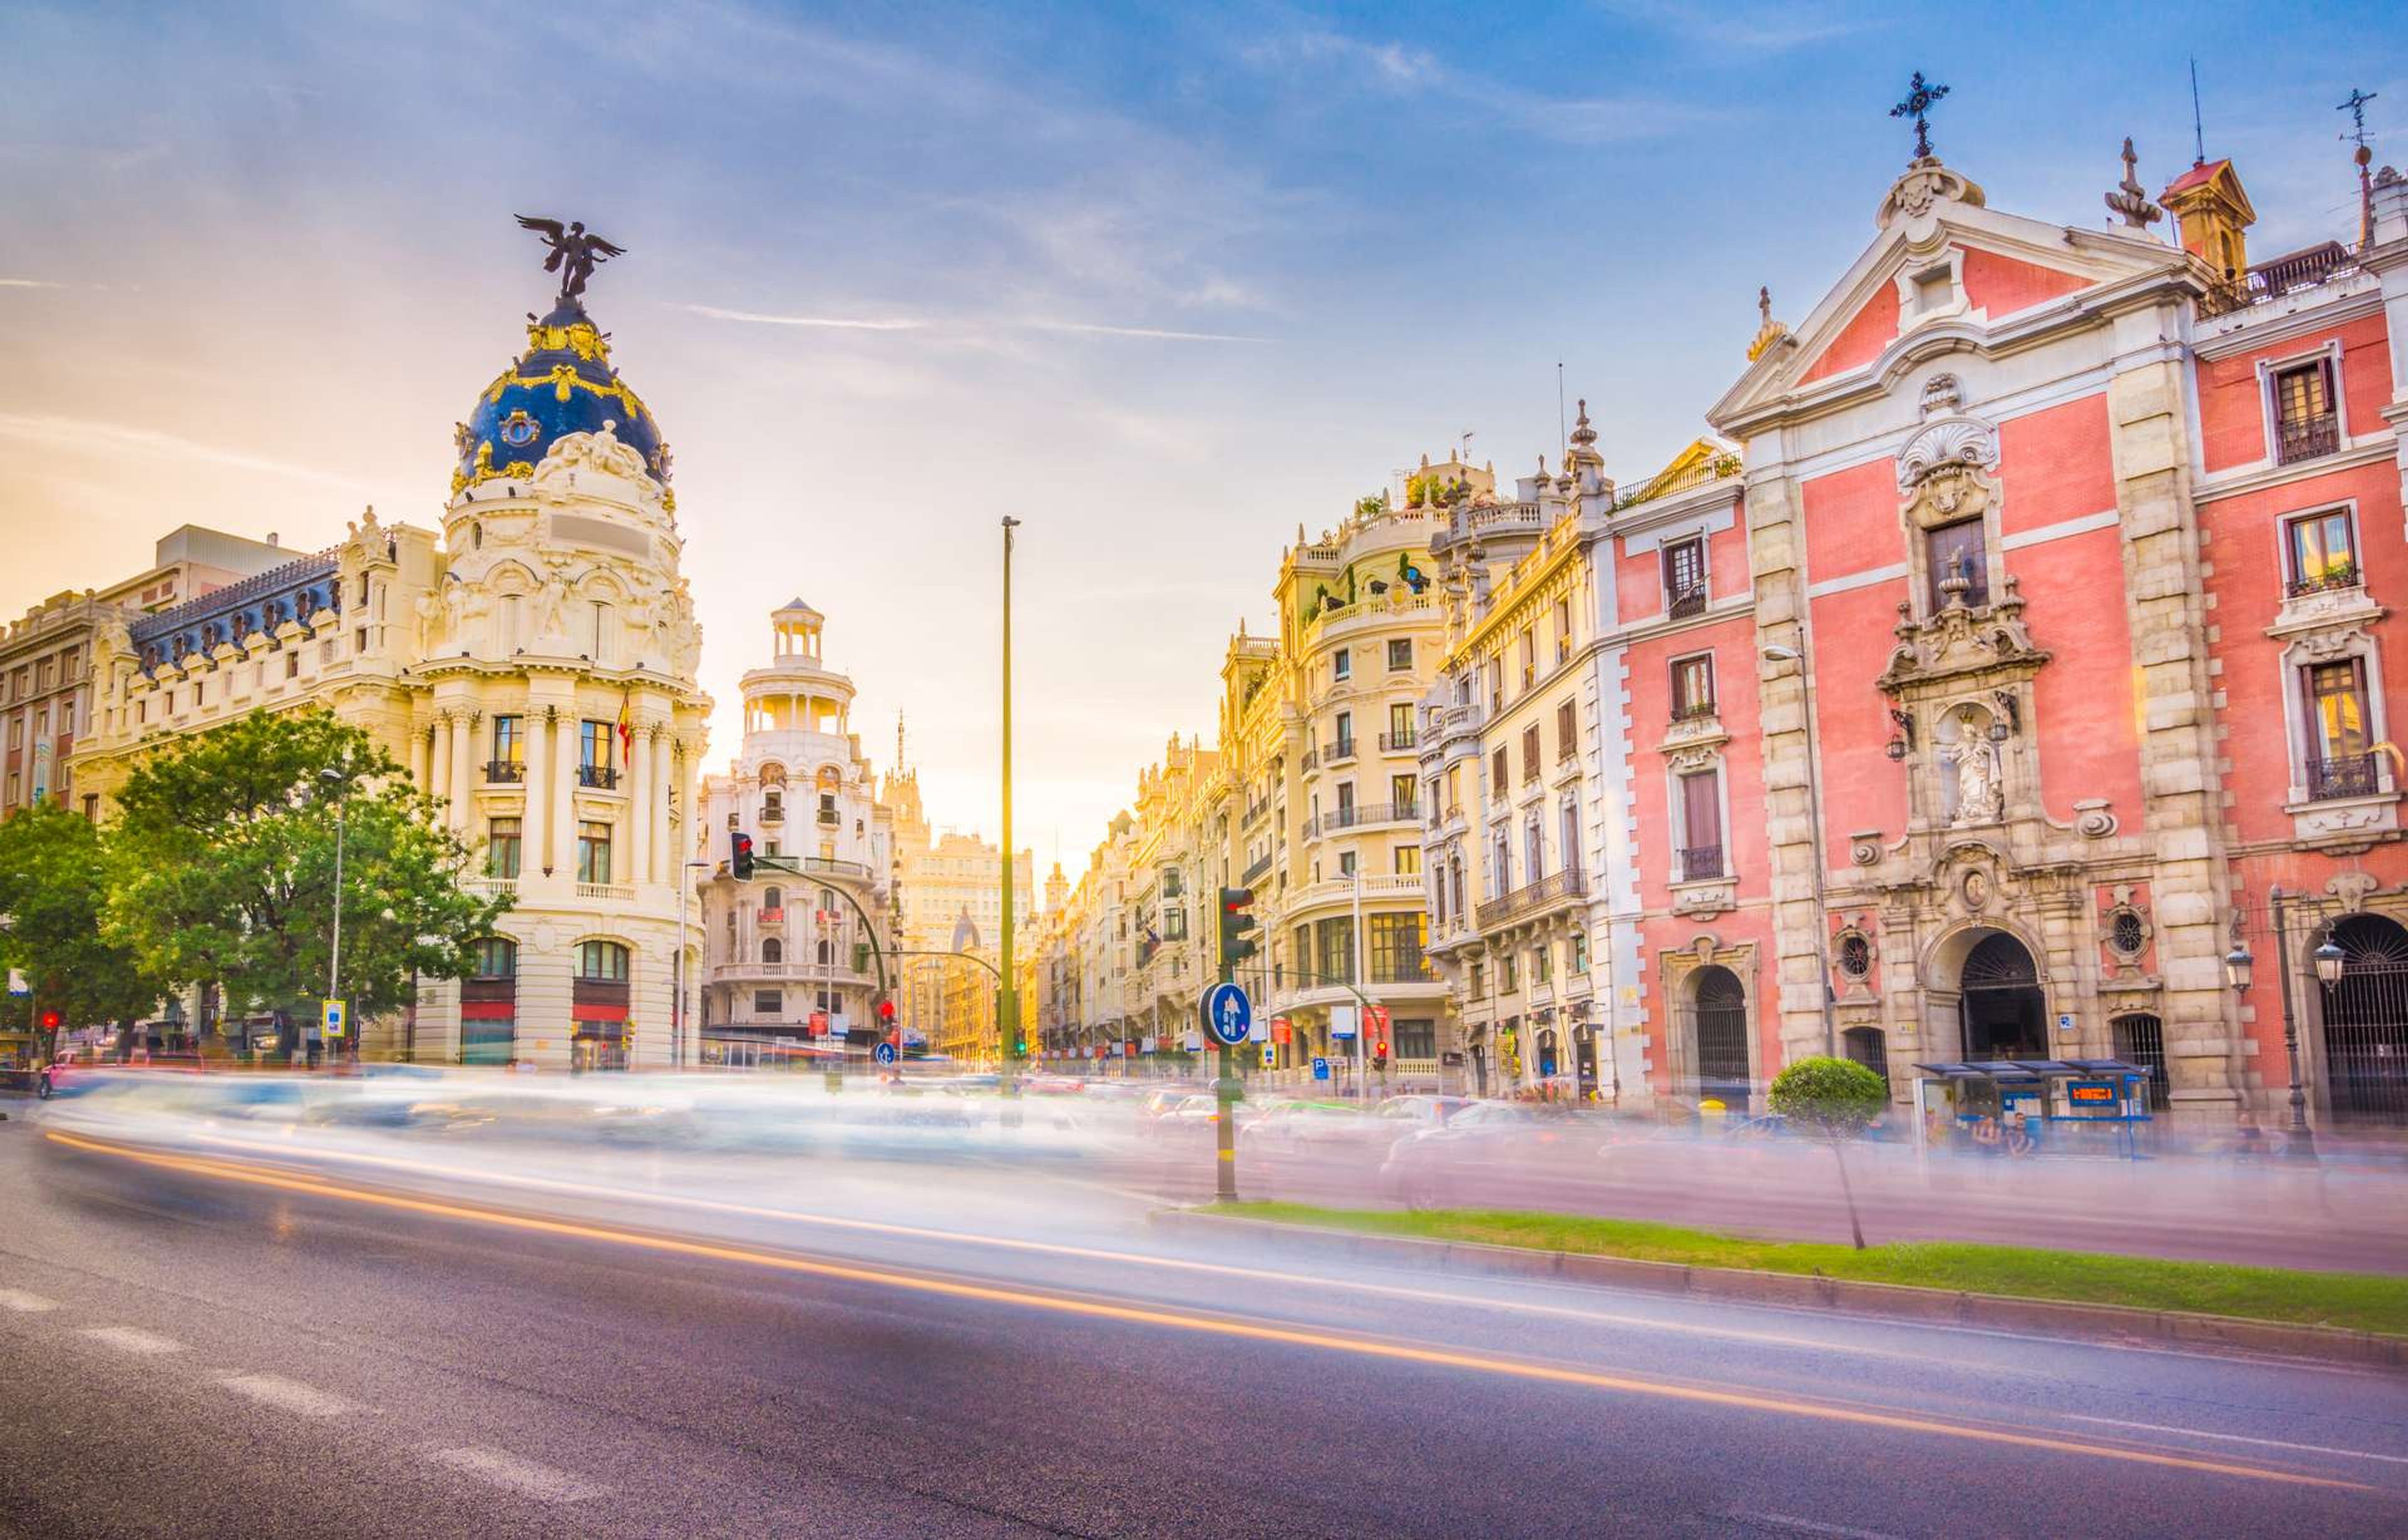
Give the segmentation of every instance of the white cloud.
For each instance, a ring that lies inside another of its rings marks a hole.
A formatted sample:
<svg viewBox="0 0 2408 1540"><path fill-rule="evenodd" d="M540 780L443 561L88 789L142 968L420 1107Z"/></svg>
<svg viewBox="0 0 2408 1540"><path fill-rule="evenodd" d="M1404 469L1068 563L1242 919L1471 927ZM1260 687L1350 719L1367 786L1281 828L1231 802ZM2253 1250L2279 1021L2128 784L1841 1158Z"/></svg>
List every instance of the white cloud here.
<svg viewBox="0 0 2408 1540"><path fill-rule="evenodd" d="M1675 0L1598 0L1599 7L1609 13L1697 43L1726 50L1774 53L1866 30L1869 21L1838 14L1828 7L1793 5L1754 9L1679 3Z"/></svg>
<svg viewBox="0 0 2408 1540"><path fill-rule="evenodd" d="M675 307L691 313L717 320L789 327L880 332L905 332L924 329L928 323L915 319L858 319L757 312L689 303Z"/></svg>
<svg viewBox="0 0 2408 1540"><path fill-rule="evenodd" d="M208 444L153 430L95 421L40 415L0 412L0 435L67 452L104 454L140 453L183 459L280 477L372 496L381 490L374 484L309 466Z"/></svg>
<svg viewBox="0 0 2408 1540"><path fill-rule="evenodd" d="M1258 336L1061 321L1030 321L1018 323L1040 331L1154 340L1250 344L1269 343L1276 339Z"/></svg>
<svg viewBox="0 0 2408 1540"><path fill-rule="evenodd" d="M44 289L55 289L67 287L61 283L51 281L12 278L0 278L0 288Z"/></svg>

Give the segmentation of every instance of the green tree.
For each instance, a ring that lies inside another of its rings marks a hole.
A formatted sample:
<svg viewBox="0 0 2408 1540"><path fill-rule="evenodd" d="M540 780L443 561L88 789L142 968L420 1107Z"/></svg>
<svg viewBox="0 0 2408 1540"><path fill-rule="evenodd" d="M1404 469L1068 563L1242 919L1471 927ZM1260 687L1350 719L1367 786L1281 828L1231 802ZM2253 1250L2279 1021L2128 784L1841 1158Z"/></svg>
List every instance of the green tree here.
<svg viewBox="0 0 2408 1540"><path fill-rule="evenodd" d="M416 976L456 979L474 970L477 948L509 900L467 890L475 855L442 821L439 807L367 734L320 709L292 714L255 714L183 741L137 765L122 791L104 930L156 974L182 983L217 981L232 1013L250 1005L298 1008L325 991L329 977L338 811L342 823L340 992L361 1020L405 1004Z"/></svg>
<svg viewBox="0 0 2408 1540"><path fill-rule="evenodd" d="M0 963L23 972L33 993L25 1003L29 1030L38 1031L37 1014L55 1010L69 1029L108 1023L122 1028L153 1009L167 985L131 950L104 934L99 921L108 897L109 865L103 837L90 821L44 800L0 823L0 913L9 918L0 935ZM44 1042L44 1060L56 1057L55 1034Z"/></svg>
<svg viewBox="0 0 2408 1540"><path fill-rule="evenodd" d="M1866 1244L1846 1168L1843 1147L1877 1119L1888 1105L1888 1084L1870 1068L1849 1060L1819 1056L1793 1062L1776 1077L1770 1090L1770 1108L1831 1147L1837 1162L1856 1248L1864 1250Z"/></svg>

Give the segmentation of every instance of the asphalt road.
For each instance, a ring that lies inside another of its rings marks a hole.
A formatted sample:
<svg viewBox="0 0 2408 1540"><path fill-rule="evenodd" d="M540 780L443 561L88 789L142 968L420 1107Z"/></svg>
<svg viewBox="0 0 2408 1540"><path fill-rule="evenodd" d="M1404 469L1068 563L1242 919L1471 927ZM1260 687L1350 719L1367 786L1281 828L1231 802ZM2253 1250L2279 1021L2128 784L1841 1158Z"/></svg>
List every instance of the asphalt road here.
<svg viewBox="0 0 2408 1540"><path fill-rule="evenodd" d="M55 1540L90 1535L728 1535L2367 1534L2408 1533L2408 1379L2344 1369L2062 1342L1570 1289L1490 1285L1173 1250L1142 1225L1143 1199L1076 1176L998 1168L801 1168L601 1152L496 1157L472 1176L291 1145L136 1157L61 1144L14 1102L0 1148L0 1533Z"/></svg>

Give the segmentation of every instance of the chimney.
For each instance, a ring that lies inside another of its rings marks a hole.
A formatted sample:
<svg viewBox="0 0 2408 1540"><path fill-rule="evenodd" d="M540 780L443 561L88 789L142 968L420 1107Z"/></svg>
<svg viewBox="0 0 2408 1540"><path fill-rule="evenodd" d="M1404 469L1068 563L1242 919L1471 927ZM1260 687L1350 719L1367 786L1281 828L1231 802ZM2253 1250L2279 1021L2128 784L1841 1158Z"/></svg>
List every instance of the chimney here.
<svg viewBox="0 0 2408 1540"><path fill-rule="evenodd" d="M2373 244L2386 245L2408 239L2408 179L2387 164L2374 175L2369 197L2369 220Z"/></svg>

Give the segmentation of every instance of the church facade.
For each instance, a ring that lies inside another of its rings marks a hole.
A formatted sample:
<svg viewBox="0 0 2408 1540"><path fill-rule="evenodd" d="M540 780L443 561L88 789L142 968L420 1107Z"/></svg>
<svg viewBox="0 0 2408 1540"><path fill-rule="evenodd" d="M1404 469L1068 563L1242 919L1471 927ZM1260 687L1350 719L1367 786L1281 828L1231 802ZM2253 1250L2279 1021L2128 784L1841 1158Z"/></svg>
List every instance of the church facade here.
<svg viewBox="0 0 2408 1540"><path fill-rule="evenodd" d="M363 1048L431 1060L592 1068L693 1063L694 1017L674 1004L683 863L701 849L696 806L710 702L695 683L702 637L684 578L668 449L649 409L610 364L609 341L573 296L527 326L526 350L482 391L455 437L456 459L439 531L379 521L372 508L338 543L157 614L102 626L93 640L92 727L73 756L76 783L104 815L139 756L248 712L320 706L369 731L442 806L447 821L482 859L481 883L514 896L472 979L424 983L415 1007L392 1020L363 1023Z"/></svg>

